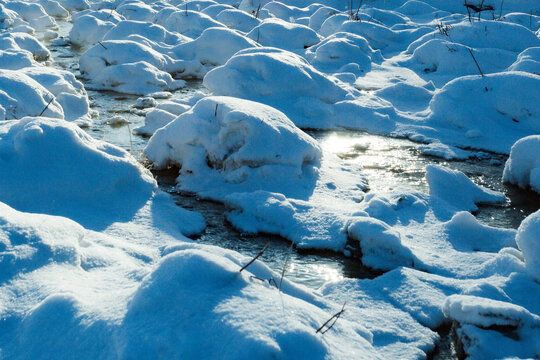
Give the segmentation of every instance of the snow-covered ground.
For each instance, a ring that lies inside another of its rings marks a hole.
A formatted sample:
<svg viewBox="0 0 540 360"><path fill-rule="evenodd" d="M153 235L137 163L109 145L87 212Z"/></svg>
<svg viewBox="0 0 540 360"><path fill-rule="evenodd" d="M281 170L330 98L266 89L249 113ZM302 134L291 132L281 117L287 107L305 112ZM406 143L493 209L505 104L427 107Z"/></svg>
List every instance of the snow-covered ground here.
<svg viewBox="0 0 540 360"><path fill-rule="evenodd" d="M382 136L379 141L414 140L414 156L453 160L482 161L502 174L499 182L514 184L526 191L540 193L540 3L536 0L469 0L465 2L440 0L326 1L322 4L307 0L148 0L4 0L0 4L0 358L13 359L253 359L423 359L436 353L440 328L451 324L457 356L473 358L540 358L540 209L527 216L517 230L487 225L474 216L481 206L512 207L505 193L478 183L448 163L423 166L422 186L395 186L389 168L384 178L373 179L371 169L385 166L383 150L372 165L355 158L378 145L347 136L313 136L312 130L329 130L355 134L364 131ZM246 255L191 240L208 226L202 214L179 207L172 196L160 189L149 168L177 171L174 189L225 204L227 221L242 234L273 234L289 241L298 249L328 250L351 258L380 275L373 279L335 277L316 290L294 282L282 272ZM95 129L95 120L118 130L107 137ZM120 131L129 138L129 148L114 145ZM71 55L57 56L63 47Z"/></svg>

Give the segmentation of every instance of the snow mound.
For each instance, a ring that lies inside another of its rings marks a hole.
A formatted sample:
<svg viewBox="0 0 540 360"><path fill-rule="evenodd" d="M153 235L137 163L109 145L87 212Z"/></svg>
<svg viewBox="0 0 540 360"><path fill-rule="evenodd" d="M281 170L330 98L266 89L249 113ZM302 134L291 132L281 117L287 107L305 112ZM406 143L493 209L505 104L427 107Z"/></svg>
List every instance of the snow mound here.
<svg viewBox="0 0 540 360"><path fill-rule="evenodd" d="M154 354L158 352L168 358L188 358L200 356L202 350L209 358L233 359L268 358L305 358L322 359L326 357L339 358L352 355L358 358L378 358L370 344L370 333L352 322L340 321L335 324L336 330L321 337L314 332L329 316L317 306L279 291L266 283L250 277L249 270L262 277L261 265L255 264L242 273L238 272L242 265L229 256L223 257L204 249L188 248L173 252L162 259L150 275L146 277L130 301L120 332L120 355L127 358L137 357L143 354ZM348 344L342 349L338 344Z"/></svg>
<svg viewBox="0 0 540 360"><path fill-rule="evenodd" d="M259 46L255 42L233 30L221 27L213 27L205 30L197 39L175 47L173 51L175 58L182 59L184 68L179 76L185 78L203 78L208 71L217 66L225 64L234 54L241 50Z"/></svg>
<svg viewBox="0 0 540 360"><path fill-rule="evenodd" d="M277 47L286 50L303 52L303 50L320 42L321 38L314 30L304 25L289 22L275 18L271 18L265 20L257 26L252 29L246 36L264 46L271 47Z"/></svg>
<svg viewBox="0 0 540 360"><path fill-rule="evenodd" d="M158 104L155 109L150 110L146 115L145 120L145 125L144 125L133 130L140 134L150 136L154 134L156 130L165 126L177 117L191 108L189 105L173 101L165 101Z"/></svg>
<svg viewBox="0 0 540 360"><path fill-rule="evenodd" d="M515 53L506 50L495 48L485 48L471 49L470 47L457 43L455 43L448 39L431 39L415 49L410 59L404 63L411 66L419 73L445 75L451 80L459 76L479 74L478 65L484 74L493 73L503 71L511 64L515 61Z"/></svg>
<svg viewBox="0 0 540 360"><path fill-rule="evenodd" d="M327 127L328 119L333 113L333 104L352 97L351 92L335 79L327 76L315 69L303 58L293 53L275 48L254 48L240 51L230 58L225 65L215 68L206 75L203 82L206 87L216 95L233 96L263 103L282 111L296 124L303 128Z"/></svg>
<svg viewBox="0 0 540 360"><path fill-rule="evenodd" d="M177 32L191 38L196 38L201 35L204 30L213 27L226 27L223 24L198 11L187 10L187 11L181 10L183 11L176 11L169 14L159 25L162 25L168 30L172 32Z"/></svg>
<svg viewBox="0 0 540 360"><path fill-rule="evenodd" d="M133 41L109 40L98 44L91 48L82 55L79 61L81 74L91 81L91 88L114 90L120 92L143 95L164 90L174 90L184 86L185 82L181 80L174 80L170 74L182 71L181 62L158 52L147 46Z"/></svg>
<svg viewBox="0 0 540 360"><path fill-rule="evenodd" d="M260 24L261 20L256 18L252 15L240 10L234 9L225 9L218 13L215 19L228 27L234 29L247 33L251 31L255 27Z"/></svg>
<svg viewBox="0 0 540 360"><path fill-rule="evenodd" d="M370 47L366 39L358 35L349 33L339 32L328 37L318 44L308 49L308 53L314 54L311 62L313 66L322 71L331 73L342 72L343 67L347 66L356 70L354 75L358 76L371 70L371 64L374 53ZM354 64L357 66L352 66Z"/></svg>
<svg viewBox="0 0 540 360"><path fill-rule="evenodd" d="M516 239L517 244L520 250L522 251L527 271L536 281L540 283L540 239L539 235L540 231L540 211L537 211L530 215L523 221L518 229L518 233Z"/></svg>
<svg viewBox="0 0 540 360"><path fill-rule="evenodd" d="M47 28L53 27L57 25L55 20L47 14L45 10L40 4L20 1L9 1L4 3L4 7L15 12L23 19L28 22L30 26L36 29L43 30Z"/></svg>
<svg viewBox="0 0 540 360"><path fill-rule="evenodd" d="M65 216L86 223L109 213L110 220L132 216L132 212L143 206L155 191L157 186L151 174L140 165L125 151L107 143L95 140L74 125L62 120L43 118L25 118L19 121L8 122L0 125L0 167L2 171L0 175L0 200L18 210Z"/></svg>
<svg viewBox="0 0 540 360"><path fill-rule="evenodd" d="M126 1L116 8L116 12L124 17L129 20L152 22L157 11L153 9L150 5L146 4L142 1Z"/></svg>
<svg viewBox="0 0 540 360"><path fill-rule="evenodd" d="M105 21L97 18L90 13L76 18L70 31L69 36L72 44L81 47L89 45L93 45L102 40L106 33L115 26L115 22L111 21Z"/></svg>
<svg viewBox="0 0 540 360"><path fill-rule="evenodd" d="M107 32L103 39L106 40L131 40L149 46L158 52L165 53L173 46L181 44L190 41L191 39L181 35L169 31L159 25L148 22L135 21L131 20L125 20L117 23L111 30Z"/></svg>
<svg viewBox="0 0 540 360"><path fill-rule="evenodd" d="M430 192L430 196L435 196L447 202L460 210L474 211L478 209L476 204L500 204L506 201L504 194L480 186L473 183L466 175L459 171L450 169L440 165L428 165L426 168L426 179L428 183Z"/></svg>
<svg viewBox="0 0 540 360"><path fill-rule="evenodd" d="M63 110L59 103L55 100L53 95L44 87L35 80L22 72L9 70L0 70L0 120L8 120L19 119L28 116L36 116L41 115L54 118L62 119L64 116Z"/></svg>
<svg viewBox="0 0 540 360"><path fill-rule="evenodd" d="M48 49L38 40L32 35L20 32L9 32L0 35L0 48L4 50L11 49L22 49L31 52L33 56L36 61L42 61L50 59L50 53Z"/></svg>
<svg viewBox="0 0 540 360"><path fill-rule="evenodd" d="M380 270L391 270L400 266L405 266L409 267L414 266L415 261L418 261L411 251L401 243L401 236L398 232L382 221L375 218L367 217L360 217L354 219L348 229L348 235L353 239L359 242L360 247L362 251L362 263L372 268Z"/></svg>
<svg viewBox="0 0 540 360"><path fill-rule="evenodd" d="M540 47L533 47L527 49L520 53L517 59L508 69L510 71L522 71L540 75Z"/></svg>
<svg viewBox="0 0 540 360"><path fill-rule="evenodd" d="M258 181L272 182L274 178L287 175L297 179L302 177L305 166L309 167L318 165L321 152L315 140L296 128L292 122L282 113L265 105L229 97L208 97L201 100L189 111L183 114L163 128L157 131L150 140L145 150L146 157L159 169L172 164L181 166L179 179L183 183L188 181L193 185L210 191L220 182L250 186L263 186Z"/></svg>
<svg viewBox="0 0 540 360"><path fill-rule="evenodd" d="M423 36L409 45L407 53L412 54L417 48L433 39L441 39L464 45L471 48L488 48L504 50L516 53L519 53L528 48L540 45L540 39L531 31L523 26L501 21L487 21L471 22L466 21L447 27L445 33L438 29Z"/></svg>
<svg viewBox="0 0 540 360"><path fill-rule="evenodd" d="M466 143L470 146L504 153L508 153L513 143L522 137L540 132L540 124L537 120L540 116L540 102L536 101L540 96L540 76L523 72L506 72L482 76L467 76L458 78L449 82L441 89L435 93L430 103L431 112L427 122L439 127L442 125L455 128L465 136L457 141L459 143Z"/></svg>
<svg viewBox="0 0 540 360"><path fill-rule="evenodd" d="M502 181L518 185L520 187L525 188L529 187L533 190L540 193L540 158L538 155L540 152L540 135L531 135L517 141L512 147L510 152L510 156L505 165Z"/></svg>
<svg viewBox="0 0 540 360"><path fill-rule="evenodd" d="M82 83L77 80L71 72L38 66L24 69L20 71L32 78L49 91L49 96L53 97L55 102L57 102L62 108L64 120L72 122L80 126L87 126L91 125L92 121L90 112L89 99ZM35 116L40 114L27 114Z"/></svg>
<svg viewBox="0 0 540 360"><path fill-rule="evenodd" d="M472 214L466 211L462 211L455 214L445 225L445 231L448 235L448 239L456 249L463 251L472 251L497 252L503 248L508 247L516 247L515 235L516 236L515 230L496 228L481 224Z"/></svg>

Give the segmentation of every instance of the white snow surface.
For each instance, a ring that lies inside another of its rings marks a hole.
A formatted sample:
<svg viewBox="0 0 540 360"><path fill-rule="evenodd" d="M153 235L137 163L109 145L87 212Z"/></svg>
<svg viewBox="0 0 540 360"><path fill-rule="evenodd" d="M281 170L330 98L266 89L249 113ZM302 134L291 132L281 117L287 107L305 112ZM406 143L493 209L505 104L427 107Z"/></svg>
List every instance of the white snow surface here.
<svg viewBox="0 0 540 360"><path fill-rule="evenodd" d="M437 164L425 167L428 192L406 188L370 189L369 169L336 151L331 141L317 141L308 130L362 130L381 135L410 138L420 153L450 160L490 158L489 152L509 154L502 180L540 193L540 8L537 0L468 0L469 10L459 1L431 0L390 0L349 5L341 0L329 0L320 5L312 0L174 0L170 1L108 0L0 1L0 293L0 357L10 359L254 358L307 359L426 359L440 337L434 330L451 322L467 358L540 358L540 211L530 214L516 230L485 225L472 214L480 204L506 206L505 195L478 185L461 172ZM78 127L91 125L94 114L85 88L154 96L140 99L131 111L147 116L138 134L153 135L144 152L155 168L178 166L177 189L226 204L228 222L243 233L275 233L302 249L326 249L354 257L379 275L373 279L340 279L313 290L284 279L280 291L270 281L281 277L258 260L239 272L252 259L236 252L196 243L185 236L200 234L206 226L203 216L177 206L171 196L159 190L151 173L122 148L95 139ZM74 54L83 53L79 60L82 82L69 70L59 70L47 46L72 45ZM192 79L203 80L204 91L185 101L155 99L190 85ZM341 309L345 310L324 335L316 330ZM74 22L68 38L58 37L67 20Z"/></svg>
<svg viewBox="0 0 540 360"><path fill-rule="evenodd" d="M521 138L512 146L509 159L506 162L503 174L503 181L517 185L520 187L525 188L529 187L536 192L540 192L540 157L538 156L540 153L540 135L535 135Z"/></svg>

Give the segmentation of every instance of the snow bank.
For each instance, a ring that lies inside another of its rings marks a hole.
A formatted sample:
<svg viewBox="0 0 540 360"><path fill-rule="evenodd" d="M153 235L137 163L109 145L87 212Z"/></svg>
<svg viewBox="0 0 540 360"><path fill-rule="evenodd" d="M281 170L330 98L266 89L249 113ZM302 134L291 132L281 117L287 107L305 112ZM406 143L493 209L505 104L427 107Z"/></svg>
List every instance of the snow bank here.
<svg viewBox="0 0 540 360"><path fill-rule="evenodd" d="M455 143L504 153L508 153L512 144L520 138L540 132L540 124L536 121L540 116L540 104L537 100L540 96L540 76L522 72L505 72L483 76L465 76L449 82L443 88L436 92L430 103L430 114L427 120L429 124L439 127L443 126L457 129L464 137L452 141Z"/></svg>
<svg viewBox="0 0 540 360"><path fill-rule="evenodd" d="M540 192L540 159L538 155L540 152L540 135L532 135L519 140L511 147L510 156L505 165L502 181L518 185L520 187L525 188L529 187L536 192Z"/></svg>
<svg viewBox="0 0 540 360"><path fill-rule="evenodd" d="M434 196L444 200L458 209L463 210L470 210L474 211L478 209L476 204L500 204L506 201L504 194L480 186L473 183L466 175L459 171L450 169L439 165L428 165L426 168L426 179L428 183L430 192L430 196Z"/></svg>
<svg viewBox="0 0 540 360"><path fill-rule="evenodd" d="M540 282L540 239L539 235L540 225L540 211L537 211L526 218L520 225L516 239L517 244L520 250L522 251L527 271L537 282Z"/></svg>
<svg viewBox="0 0 540 360"><path fill-rule="evenodd" d="M125 151L107 143L95 140L74 125L65 121L45 118L25 118L19 121L8 122L0 125L0 166L2 170L0 177L0 200L18 210L66 216L82 223L90 223L108 213L110 219L129 217L147 202L157 187L152 175L140 165Z"/></svg>
<svg viewBox="0 0 540 360"><path fill-rule="evenodd" d="M338 310L341 304L327 301L317 294L283 279L281 292L265 280L279 277L258 260L240 273L239 269L250 261L248 257L220 248L184 242L168 243L160 256L151 241L139 246L130 244L129 235L108 235L86 229L69 219L47 215L22 213L0 203L0 243L2 247L0 293L5 302L0 309L0 314L7 321L0 331L0 345L3 355L16 359L41 357L66 358L76 354L97 358L104 358L152 356L158 352L168 357L195 357L204 356L237 359L304 356L315 359L356 357L362 359L381 359L371 344L372 334L356 321L341 319L323 337L315 331Z"/></svg>
<svg viewBox="0 0 540 360"><path fill-rule="evenodd" d="M203 193L221 192L218 185L245 188L258 187L273 183L276 178L291 176L293 182L303 177L304 168L317 165L321 154L319 148L314 140L294 126L290 120L282 113L265 105L244 100L227 97L209 97L201 100L191 109L163 128L157 131L150 140L145 150L146 157L159 169L172 164L181 166L179 181L182 187Z"/></svg>

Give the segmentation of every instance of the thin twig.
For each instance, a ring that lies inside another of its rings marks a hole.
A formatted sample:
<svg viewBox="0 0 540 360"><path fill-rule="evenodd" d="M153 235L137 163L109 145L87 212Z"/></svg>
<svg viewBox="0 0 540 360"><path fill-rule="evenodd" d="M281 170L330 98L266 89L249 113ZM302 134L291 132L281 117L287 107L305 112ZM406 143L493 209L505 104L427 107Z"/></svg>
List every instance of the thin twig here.
<svg viewBox="0 0 540 360"><path fill-rule="evenodd" d="M217 117L218 105L219 104L216 104L215 109L214 116Z"/></svg>
<svg viewBox="0 0 540 360"><path fill-rule="evenodd" d="M102 41L98 41L98 42L105 50L109 50L108 49L105 45L100 42Z"/></svg>
<svg viewBox="0 0 540 360"><path fill-rule="evenodd" d="M468 46L467 48L475 63L482 77L484 77L484 74L481 69L472 51Z"/></svg>
<svg viewBox="0 0 540 360"><path fill-rule="evenodd" d="M239 270L239 272L241 272L245 269L261 256L268 247L270 244L271 243L267 243L259 253L250 261Z"/></svg>
<svg viewBox="0 0 540 360"><path fill-rule="evenodd" d="M270 285L273 283L275 287L279 289L279 288L273 276L268 280L268 281Z"/></svg>
<svg viewBox="0 0 540 360"><path fill-rule="evenodd" d="M38 116L42 116L45 111L46 111L49 106L53 101L54 100L54 96L53 96L50 101L49 101L45 107Z"/></svg>
<svg viewBox="0 0 540 360"><path fill-rule="evenodd" d="M503 6L504 0L501 0L500 10L499 17L499 21L502 17Z"/></svg>
<svg viewBox="0 0 540 360"><path fill-rule="evenodd" d="M360 20L359 15L358 17L359 11L364 0L360 0L359 5L356 12L355 16L355 20Z"/></svg>
<svg viewBox="0 0 540 360"><path fill-rule="evenodd" d="M289 247L289 251L286 257L284 265L282 269L279 286L278 289L281 291L283 279L285 274L292 250L294 242L291 242L291 246Z"/></svg>
<svg viewBox="0 0 540 360"><path fill-rule="evenodd" d="M345 306L347 302L345 302L342 307L342 308L339 312L335 314L329 319L320 327L316 330L316 333L322 332L320 333L323 334L332 328L335 324L341 315L344 311L345 310ZM334 320L332 324L328 326L326 330L322 331L321 331L326 325L332 321L333 320Z"/></svg>
<svg viewBox="0 0 540 360"><path fill-rule="evenodd" d="M258 19L259 15L260 8L261 6L261 4L260 1L257 9L255 18Z"/></svg>

